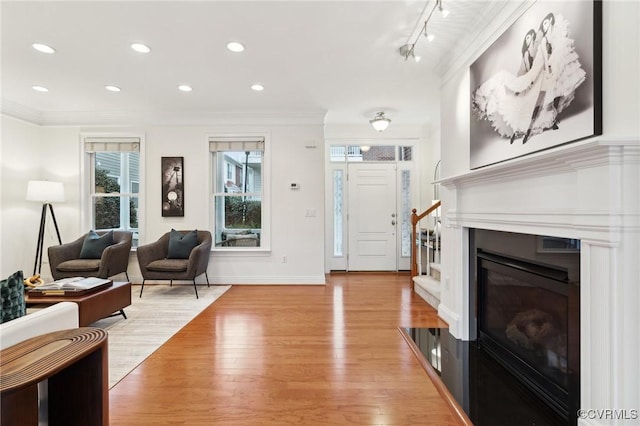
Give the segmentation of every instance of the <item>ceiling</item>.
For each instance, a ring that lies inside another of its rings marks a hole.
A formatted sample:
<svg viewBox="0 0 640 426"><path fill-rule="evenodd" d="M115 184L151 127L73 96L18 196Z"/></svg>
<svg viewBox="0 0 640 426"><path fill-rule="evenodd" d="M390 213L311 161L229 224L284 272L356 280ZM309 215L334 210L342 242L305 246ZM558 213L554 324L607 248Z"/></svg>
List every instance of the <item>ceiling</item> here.
<svg viewBox="0 0 640 426"><path fill-rule="evenodd" d="M405 61L398 51L400 46L419 37L424 18L435 5L435 1L324 1L70 1L1 1L1 69L2 109L5 113L45 124L54 124L81 116L100 124L106 116L123 120L127 117L185 115L207 113L297 113L326 113L325 122L329 124L350 124L367 122L379 110L384 110L394 123L424 124L437 115L439 104L439 72L474 40L503 2L470 0L443 0L443 6L451 11L445 21L437 9L429 23L428 30L437 36L431 44L422 36L416 46L416 54L422 57L421 62ZM242 41L247 47L243 53L233 53L226 49L226 43L232 40ZM57 49L55 54L43 54L30 47L35 42L45 43ZM143 42L153 49L145 55L133 51L129 45L134 42ZM186 94L176 89L179 84L189 84L194 90ZM252 91L249 86L257 81L266 87L262 92ZM108 83L120 87L122 92L113 93L104 89ZM46 86L50 92L40 93L32 90L33 85Z"/></svg>

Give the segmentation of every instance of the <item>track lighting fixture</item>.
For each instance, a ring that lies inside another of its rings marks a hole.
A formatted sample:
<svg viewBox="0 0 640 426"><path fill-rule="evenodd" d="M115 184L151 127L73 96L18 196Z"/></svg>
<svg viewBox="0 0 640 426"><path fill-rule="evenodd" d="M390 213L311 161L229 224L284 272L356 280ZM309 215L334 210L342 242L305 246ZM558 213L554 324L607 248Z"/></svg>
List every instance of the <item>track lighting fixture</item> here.
<svg viewBox="0 0 640 426"><path fill-rule="evenodd" d="M389 125L391 121L389 118L385 117L384 112L377 112L375 117L369 121L375 130L379 131L380 132L384 131Z"/></svg>
<svg viewBox="0 0 640 426"><path fill-rule="evenodd" d="M435 38L435 36L432 32L428 32L427 29L428 24L436 9L438 9L444 19L449 15L450 11L442 7L442 0L436 0L431 10L426 18L419 33L412 44L410 40L418 25L425 13L430 2L426 3L418 21L414 27L414 30L407 40L407 41L404 45L400 47L399 52L402 57L407 61L411 56L417 63L420 59L420 57L415 55L415 48L422 34L431 43Z"/></svg>

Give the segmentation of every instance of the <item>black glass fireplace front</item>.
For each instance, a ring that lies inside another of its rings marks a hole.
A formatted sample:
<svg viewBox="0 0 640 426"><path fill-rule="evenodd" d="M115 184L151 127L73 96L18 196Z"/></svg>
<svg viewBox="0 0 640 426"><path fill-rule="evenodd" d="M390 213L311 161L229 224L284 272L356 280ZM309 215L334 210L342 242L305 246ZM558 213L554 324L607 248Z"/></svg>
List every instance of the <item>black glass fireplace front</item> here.
<svg viewBox="0 0 640 426"><path fill-rule="evenodd" d="M556 266L514 257L477 248L476 254L477 274L477 338L479 347L493 357L551 408L564 418L571 419L579 406L579 285L570 281L567 269Z"/></svg>

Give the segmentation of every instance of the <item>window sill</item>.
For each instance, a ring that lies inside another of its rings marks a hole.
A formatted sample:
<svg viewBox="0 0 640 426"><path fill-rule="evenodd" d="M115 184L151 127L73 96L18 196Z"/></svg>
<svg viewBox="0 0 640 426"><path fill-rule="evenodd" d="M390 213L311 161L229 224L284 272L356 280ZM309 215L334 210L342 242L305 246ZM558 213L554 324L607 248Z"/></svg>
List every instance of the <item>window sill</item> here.
<svg viewBox="0 0 640 426"><path fill-rule="evenodd" d="M253 257L266 257L271 255L271 250L268 248L258 248L236 247L229 247L227 248L212 248L211 251L213 253L217 256L228 257L238 257L242 256Z"/></svg>

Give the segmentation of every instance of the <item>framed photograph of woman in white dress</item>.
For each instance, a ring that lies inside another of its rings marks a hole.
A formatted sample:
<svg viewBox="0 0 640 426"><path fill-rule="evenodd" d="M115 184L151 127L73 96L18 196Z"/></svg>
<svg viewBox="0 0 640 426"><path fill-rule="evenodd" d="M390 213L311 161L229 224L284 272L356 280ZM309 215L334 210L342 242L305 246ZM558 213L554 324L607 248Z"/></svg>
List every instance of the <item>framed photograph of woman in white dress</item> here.
<svg viewBox="0 0 640 426"><path fill-rule="evenodd" d="M475 169L550 148L602 134L602 1L573 1L569 2L537 1L530 6L470 67L471 105L470 166Z"/></svg>

